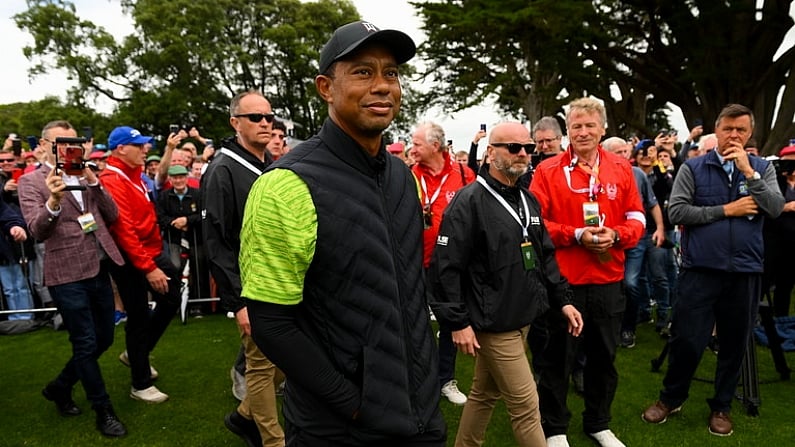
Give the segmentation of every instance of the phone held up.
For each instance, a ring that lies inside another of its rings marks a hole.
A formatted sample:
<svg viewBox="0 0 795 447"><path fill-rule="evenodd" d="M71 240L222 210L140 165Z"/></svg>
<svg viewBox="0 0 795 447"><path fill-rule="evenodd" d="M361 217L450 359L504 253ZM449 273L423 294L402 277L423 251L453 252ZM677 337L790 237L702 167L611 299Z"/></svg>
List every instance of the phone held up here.
<svg viewBox="0 0 795 447"><path fill-rule="evenodd" d="M175 134L179 132L180 128L181 127L177 124L171 124L169 127L169 133L171 134Z"/></svg>
<svg viewBox="0 0 795 447"><path fill-rule="evenodd" d="M84 151L83 145L87 142L86 138L61 137L57 137L53 148L53 152L55 156L55 165L59 172L74 176L78 176L82 175L85 168ZM64 190L83 190L86 188L81 185L68 185Z"/></svg>
<svg viewBox="0 0 795 447"><path fill-rule="evenodd" d="M480 124L480 130L486 132L487 128L486 129L486 124Z"/></svg>

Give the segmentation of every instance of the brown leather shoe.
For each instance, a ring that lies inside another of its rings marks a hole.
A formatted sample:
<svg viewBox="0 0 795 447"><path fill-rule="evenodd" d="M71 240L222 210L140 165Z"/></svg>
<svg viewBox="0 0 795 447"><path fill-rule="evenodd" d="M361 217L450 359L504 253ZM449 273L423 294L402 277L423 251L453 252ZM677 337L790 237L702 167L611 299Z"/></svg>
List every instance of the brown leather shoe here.
<svg viewBox="0 0 795 447"><path fill-rule="evenodd" d="M733 432L733 425L729 413L717 411L713 411L710 416L709 421L709 432L714 435L719 436L730 436Z"/></svg>
<svg viewBox="0 0 795 447"><path fill-rule="evenodd" d="M668 416L681 410L681 406L675 408L671 408L659 400L654 404L647 408L642 414L642 419L647 422L657 424L661 424L667 421Z"/></svg>

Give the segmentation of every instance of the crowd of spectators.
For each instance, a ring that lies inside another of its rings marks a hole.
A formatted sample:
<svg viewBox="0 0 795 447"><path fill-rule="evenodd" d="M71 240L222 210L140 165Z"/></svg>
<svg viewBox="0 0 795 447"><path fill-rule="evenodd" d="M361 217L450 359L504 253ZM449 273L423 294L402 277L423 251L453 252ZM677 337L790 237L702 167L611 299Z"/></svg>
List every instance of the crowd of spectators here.
<svg viewBox="0 0 795 447"><path fill-rule="evenodd" d="M401 95L396 66L414 56L414 42L401 32L384 32L364 21L340 27L322 52L316 85L331 115L317 136L291 151L286 142L287 130L260 92L244 91L231 100L229 121L236 134L215 144L195 127L170 129L162 152L154 139L123 125L112 130L107 146L89 139L80 145L83 165L59 162L51 154L68 155L69 145L56 138L78 136L66 121L49 122L37 144L25 151L11 134L0 151L0 280L8 319L53 318L42 310L57 309L70 332L75 356L42 392L65 417L82 413L72 399L72 387L80 380L97 414L97 429L106 436L125 436L126 430L112 408L96 360L112 343L112 310L126 314L126 349L118 358L131 369L131 398L156 404L169 398L152 384L159 374L148 359L183 300L221 296L222 308L233 312L241 337L241 353L230 375L245 379L240 405L226 417L226 427L252 445L308 444L331 438L347 444L441 445L446 433L437 407L440 395L465 408L455 445L480 445L496 400L505 399L520 445L566 446L571 415L567 403L569 377L574 377L585 400L582 427L600 446L625 446L609 428L612 404L620 375L614 364L618 348L634 348L636 326L651 321L662 338L670 338L671 362L658 400L641 414L646 422L661 423L680 410L702 352L711 338L720 341L715 396L710 401L709 432L723 437L733 433L730 403L760 296L771 293L776 316L788 316L794 279L786 268L795 235L795 142L781 150L773 163L760 157L753 133L753 113L742 105L728 105L715 120L715 134L705 135L698 124L680 145L676 132L663 129L650 139L607 137L605 109L598 101L584 97L569 104L565 120L545 116L530 131L523 123L499 123L489 133L484 123L475 134L469 151L454 150L440 125L426 121L416 126L410 142L385 144L381 135L397 113ZM55 248L69 234L90 252L74 277L61 273ZM477 357L473 384L468 397L458 389L454 374L457 351ZM366 113L350 111L353 96L367 97L368 75L376 79L384 97ZM283 372L287 375L284 431L278 421L275 392ZM88 324L73 303L90 296L98 321ZM429 304L439 320L438 351L430 337ZM351 54L361 55L373 69L360 70ZM734 312L715 304L724 295L731 298ZM353 228L362 230L341 249L339 243ZM193 316L220 308L193 306ZM533 355L532 370L524 350L529 343ZM479 141L489 138L480 160Z"/></svg>

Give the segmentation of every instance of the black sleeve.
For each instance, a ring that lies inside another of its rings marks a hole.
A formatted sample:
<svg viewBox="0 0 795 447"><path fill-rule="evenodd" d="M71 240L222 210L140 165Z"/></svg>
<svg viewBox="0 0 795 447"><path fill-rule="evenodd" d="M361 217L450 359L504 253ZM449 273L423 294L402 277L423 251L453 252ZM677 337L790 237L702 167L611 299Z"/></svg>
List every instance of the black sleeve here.
<svg viewBox="0 0 795 447"><path fill-rule="evenodd" d="M471 142L470 150L467 165L473 172L477 173L479 169L477 160L478 148L478 143Z"/></svg>
<svg viewBox="0 0 795 447"><path fill-rule="evenodd" d="M360 404L360 389L335 369L325 353L314 344L296 325L297 305L281 305L246 299L246 304L252 329L252 338L265 356L281 369L290 380L318 397L346 419L354 419Z"/></svg>
<svg viewBox="0 0 795 447"><path fill-rule="evenodd" d="M156 215L158 223L162 232L169 232L171 221L175 218L169 215L167 211L167 202L168 198L166 194L161 194L158 198L156 205Z"/></svg>

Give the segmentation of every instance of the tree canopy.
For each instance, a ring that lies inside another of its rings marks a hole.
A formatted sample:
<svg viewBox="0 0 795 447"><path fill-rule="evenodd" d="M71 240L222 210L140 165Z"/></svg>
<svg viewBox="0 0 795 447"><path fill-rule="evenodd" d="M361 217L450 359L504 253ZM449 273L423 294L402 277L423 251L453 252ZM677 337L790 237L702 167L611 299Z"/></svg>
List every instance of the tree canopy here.
<svg viewBox="0 0 795 447"><path fill-rule="evenodd" d="M767 154L781 148L795 132L795 78L791 76L795 65L795 48L781 48L785 36L795 23L789 13L791 0L730 0L718 2L707 0L533 0L454 0L446 2L412 2L419 12L428 39L419 52L428 62L424 75L440 86L423 101L457 111L492 97L503 112L520 113L533 123L542 116L560 114L564 105L577 96L592 95L604 100L608 113L610 134L626 135L636 132L653 136L666 119L661 113L668 102L680 107L688 124L702 118L708 132L723 105L734 102L750 106L756 117L755 138Z"/></svg>
<svg viewBox="0 0 795 447"><path fill-rule="evenodd" d="M241 90L252 89L263 92L270 101L277 116L299 123L298 136L302 137L315 132L327 115L326 106L315 94L313 80L316 73L319 50L337 26L359 19L358 13L349 0L321 0L310 2L295 0L254 0L243 2L228 0L121 0L122 8L133 20L136 32L119 42L106 30L89 21L81 20L73 3L66 0L28 0L28 9L14 17L18 27L34 36L34 44L24 49L25 55L35 63L30 72L34 75L53 68L63 69L77 85L69 93L69 103L88 104L101 95L117 103L114 115L116 122L134 123L143 133L164 134L170 123L195 125L208 135L228 135L228 105L232 96Z"/></svg>

